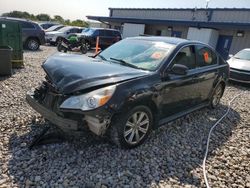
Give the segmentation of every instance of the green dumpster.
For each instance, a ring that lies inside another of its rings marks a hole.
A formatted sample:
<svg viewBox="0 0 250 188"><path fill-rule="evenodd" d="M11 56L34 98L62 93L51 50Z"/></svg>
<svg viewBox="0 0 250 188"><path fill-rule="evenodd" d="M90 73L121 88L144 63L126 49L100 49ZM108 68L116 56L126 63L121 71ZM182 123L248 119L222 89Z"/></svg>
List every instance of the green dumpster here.
<svg viewBox="0 0 250 188"><path fill-rule="evenodd" d="M14 68L18 68L23 67L23 53L22 34L22 30L20 25L18 22L10 20L7 20L3 18L0 18L0 46L9 46L13 49L12 56L12 67Z"/></svg>
<svg viewBox="0 0 250 188"><path fill-rule="evenodd" d="M12 57L11 58L12 54L12 48L8 46L0 46L0 76L11 75L12 75L12 65L11 61Z"/></svg>

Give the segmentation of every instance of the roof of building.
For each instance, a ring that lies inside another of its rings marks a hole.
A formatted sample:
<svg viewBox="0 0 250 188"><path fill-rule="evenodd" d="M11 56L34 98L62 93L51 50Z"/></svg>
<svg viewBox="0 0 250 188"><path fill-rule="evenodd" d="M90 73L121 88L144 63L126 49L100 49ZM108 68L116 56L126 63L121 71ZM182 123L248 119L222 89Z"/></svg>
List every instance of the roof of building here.
<svg viewBox="0 0 250 188"><path fill-rule="evenodd" d="M109 8L109 10L171 10L171 11L175 10L178 11L189 10L193 11L191 10L212 10L229 11L250 11L250 8L199 8L193 7L195 8Z"/></svg>
<svg viewBox="0 0 250 188"><path fill-rule="evenodd" d="M88 19L97 20L97 21L106 22L118 22L125 23L144 24L162 24L177 25L193 27L197 27L199 28L204 27L215 28L213 29L222 28L226 28L245 29L250 29L250 23L230 22L223 22L203 21L197 21L179 20L175 20L155 19L150 19L130 18L113 17L93 16L87 16Z"/></svg>

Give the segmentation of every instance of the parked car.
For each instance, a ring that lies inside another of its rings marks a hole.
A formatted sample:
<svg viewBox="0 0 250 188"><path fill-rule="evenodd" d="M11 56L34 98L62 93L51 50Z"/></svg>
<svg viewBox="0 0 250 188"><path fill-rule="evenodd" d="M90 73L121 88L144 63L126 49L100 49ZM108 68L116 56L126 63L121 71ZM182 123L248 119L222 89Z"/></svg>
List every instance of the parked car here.
<svg viewBox="0 0 250 188"><path fill-rule="evenodd" d="M99 38L99 45L102 49L106 48L122 39L120 31L112 29L94 28L88 28L84 30L79 34L77 35L79 39L79 40L84 41L84 42L88 49L92 48L96 46L96 41L98 36Z"/></svg>
<svg viewBox="0 0 250 188"><path fill-rule="evenodd" d="M44 23L39 23L40 26L45 30L53 26L58 25L58 23L46 22Z"/></svg>
<svg viewBox="0 0 250 188"><path fill-rule="evenodd" d="M41 45L45 43L45 33L41 27L36 23L32 21L24 19L15 18L9 17L1 17L1 19L6 19L13 20L19 22L22 28L22 39L24 47L27 49L34 51L38 50L40 46Z"/></svg>
<svg viewBox="0 0 250 188"><path fill-rule="evenodd" d="M44 31L46 32L57 31L62 28L66 26L62 25L55 25L53 26L52 26L49 28Z"/></svg>
<svg viewBox="0 0 250 188"><path fill-rule="evenodd" d="M230 66L230 79L234 81L246 83L250 83L250 49L248 48L240 51L233 56L228 60L228 62Z"/></svg>
<svg viewBox="0 0 250 188"><path fill-rule="evenodd" d="M173 120L196 110L209 106L212 108L216 108L223 94L229 75L229 66L213 49L205 44L198 42L194 42L182 39L165 37L136 37L125 39L111 46L93 58L85 56L69 54L60 54L50 57L42 66L46 73L46 81L32 93L27 94L26 98L28 103L45 118L65 131L72 130L83 130L84 126L88 128L97 135L108 135L114 143L123 148L132 148L142 144L149 135L150 131Z"/></svg>
<svg viewBox="0 0 250 188"><path fill-rule="evenodd" d="M68 26L64 27L58 30L59 31L46 32L45 39L46 37L46 42L51 44L52 45L57 45L58 42L63 38L67 38L74 33L76 34L77 33L81 33L84 28Z"/></svg>

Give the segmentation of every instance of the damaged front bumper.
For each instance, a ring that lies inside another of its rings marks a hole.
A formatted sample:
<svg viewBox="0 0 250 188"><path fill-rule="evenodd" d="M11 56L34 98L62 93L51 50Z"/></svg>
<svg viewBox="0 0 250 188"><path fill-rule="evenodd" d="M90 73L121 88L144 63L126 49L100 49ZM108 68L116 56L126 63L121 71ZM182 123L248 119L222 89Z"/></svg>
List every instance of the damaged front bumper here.
<svg viewBox="0 0 250 188"><path fill-rule="evenodd" d="M87 126L89 130L99 136L104 135L110 124L111 118L111 116L107 114L102 116L94 113L78 114L73 114L79 117L77 118L65 118L58 115L58 114L47 108L41 104L34 98L33 93L27 93L26 98L27 103L35 110L39 113L46 119L52 123L56 125L61 129L67 131L76 131L83 130L83 128Z"/></svg>

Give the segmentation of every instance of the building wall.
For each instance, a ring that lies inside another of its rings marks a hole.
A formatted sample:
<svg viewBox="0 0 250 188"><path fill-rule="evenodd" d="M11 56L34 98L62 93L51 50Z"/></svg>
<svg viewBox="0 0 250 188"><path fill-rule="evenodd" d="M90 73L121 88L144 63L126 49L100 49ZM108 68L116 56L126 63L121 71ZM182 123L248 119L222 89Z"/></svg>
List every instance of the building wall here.
<svg viewBox="0 0 250 188"><path fill-rule="evenodd" d="M235 54L236 53L242 49L246 48L250 48L250 31L244 31L245 33L244 32L244 37L238 37L236 36L237 32L237 30L220 30L219 33L219 35L226 35L233 36L233 38L231 46L229 53L231 54Z"/></svg>
<svg viewBox="0 0 250 188"><path fill-rule="evenodd" d="M212 21L217 22L223 21L224 22L235 22L250 23L250 11L230 11L216 10L218 11L213 11L212 18L211 22Z"/></svg>
<svg viewBox="0 0 250 188"><path fill-rule="evenodd" d="M208 21L209 17L211 22L232 22L232 28L230 29L224 30L224 28L217 28L219 35L228 35L233 36L231 47L229 51L230 54L235 54L240 50L244 48L250 48L250 9L243 9L239 10L235 9L207 9L209 10L203 9L197 9L199 10L191 9L111 9L112 14L110 15L111 17L126 18L150 19L167 20L174 20L197 21ZM161 36L171 36L171 31L168 30L168 27L172 27L174 31L178 31L182 32L181 38L187 38L188 26L159 25L155 24L150 25L148 23L145 27L145 34L151 35L155 35L161 31ZM237 31L233 26L233 24L238 22L245 23L249 24L249 28L245 30L244 37L236 37ZM116 23L116 25L121 25L124 23Z"/></svg>
<svg viewBox="0 0 250 188"><path fill-rule="evenodd" d="M146 25L145 30L145 34L152 35L156 35L158 30L161 30L162 32L161 36L171 36L172 31L169 31L168 28L169 26L167 25ZM173 27L171 26L173 29L173 31L178 31L182 32L182 34L181 38L185 38L187 37L188 27L175 26Z"/></svg>

